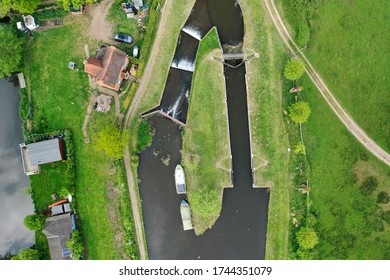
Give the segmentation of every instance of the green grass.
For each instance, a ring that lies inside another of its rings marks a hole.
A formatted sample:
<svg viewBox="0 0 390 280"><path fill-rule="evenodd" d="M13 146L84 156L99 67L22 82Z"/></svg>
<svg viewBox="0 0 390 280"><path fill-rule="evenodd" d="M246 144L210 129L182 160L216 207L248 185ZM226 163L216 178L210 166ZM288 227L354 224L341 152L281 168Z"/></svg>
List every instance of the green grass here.
<svg viewBox="0 0 390 280"><path fill-rule="evenodd" d="M90 120L89 134L92 143L86 145L81 130L90 94L87 76L83 71L72 71L66 68L69 61L75 61L78 67L82 69L82 62L84 57L83 44L89 43L90 49L95 49L96 42L91 41L85 36L85 26L89 24L89 17L69 17L64 18L64 26L62 27L37 33L34 40L28 47L26 56L27 60L25 72L34 105L33 130L43 132L67 128L73 132L76 167L76 196L79 224L84 237L84 243L87 259L109 259L124 258L122 240L115 240L115 234L121 229L117 201L109 198L110 190L118 186L115 164L112 160L108 159L94 149L93 142L97 130L92 128L111 116L93 113ZM64 177L61 162L42 166L42 174L33 176L31 181L37 207L46 207L50 199L50 193L59 189L64 183ZM45 246L41 237L37 235L37 246Z"/></svg>
<svg viewBox="0 0 390 280"><path fill-rule="evenodd" d="M310 258L321 259L390 259L390 226L380 219L382 211L388 209L389 205L380 206L376 202L377 194L383 190L389 192L390 172L389 168L368 153L347 131L331 110L311 83L306 76L303 82L307 98L311 105L313 113L304 130L308 158L311 165L311 178L313 189L311 193L312 208L319 216L316 222L315 226L320 238L320 242L312 253ZM360 189L362 181L369 176L375 176L378 181L378 189L371 195L363 195Z"/></svg>
<svg viewBox="0 0 390 280"><path fill-rule="evenodd" d="M389 65L390 55L388 51L390 44L388 17L390 10L390 5L388 1L376 1L370 2L362 0L352 1L342 1L332 0L330 1L321 1L317 7L319 15L312 25L312 34L307 54L312 63L340 102L368 135L387 151L390 151L390 129L388 103L390 89L389 78ZM285 12L288 20L290 14L297 13L295 9L290 10L285 8Z"/></svg>
<svg viewBox="0 0 390 280"><path fill-rule="evenodd" d="M210 56L222 57L222 52L216 29L212 29L203 39L200 43L197 54L196 63L187 120L187 125L184 132L183 141L182 159L186 174L186 180L189 198L192 210L195 233L200 235L208 228L212 227L219 215L222 205L223 188L231 185L230 178L230 165L223 167L221 163L230 158L230 150L227 114L226 94L223 70L223 64L210 60ZM213 191L204 191L205 188Z"/></svg>
<svg viewBox="0 0 390 280"><path fill-rule="evenodd" d="M282 117L282 70L285 56L285 52L280 41L264 8L261 1L240 1L244 17L245 28L244 49L252 50L259 54L260 58L255 59L247 63L248 106L250 111L250 120L252 140L251 144L255 174L255 186L270 186L270 197L268 219L266 254L266 259L287 259L289 211L289 191L291 187L290 176L288 172L289 156L287 149L289 145Z"/></svg>

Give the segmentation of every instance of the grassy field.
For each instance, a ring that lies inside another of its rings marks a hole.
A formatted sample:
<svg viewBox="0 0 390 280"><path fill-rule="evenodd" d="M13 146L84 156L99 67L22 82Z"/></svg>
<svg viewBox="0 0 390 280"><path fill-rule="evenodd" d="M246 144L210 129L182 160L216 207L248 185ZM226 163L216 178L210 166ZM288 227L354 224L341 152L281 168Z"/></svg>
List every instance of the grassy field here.
<svg viewBox="0 0 390 280"><path fill-rule="evenodd" d="M81 70L84 56L83 45L88 42L90 49L96 48L97 42L91 41L86 37L85 31L90 21L88 17L66 16L64 20L64 27L39 32L26 50L26 65L25 73L31 93L34 106L33 123L33 131L46 132L65 128L71 130L73 134L76 164L76 175L75 188L79 224L84 237L84 243L87 259L122 259L135 256L126 253L122 228L123 214L119 207L123 193L119 190L122 183L117 174L121 167L95 150L93 146L94 137L101 124L112 119L112 114L104 115L96 113L92 114L89 127L90 144L85 143L81 130L90 94L87 76L83 71L72 71L66 68L69 61L75 61ZM46 207L51 193L63 185L64 178L61 163L44 166L42 174L31 177L32 188L35 194L40 193L40 199L34 200L38 208ZM43 239L37 235L37 243Z"/></svg>
<svg viewBox="0 0 390 280"><path fill-rule="evenodd" d="M222 51L216 29L212 29L202 40L198 49L190 102L186 127L184 131L183 140L182 161L185 168L189 199L193 215L194 230L196 234L202 234L206 229L211 228L219 216L222 202L223 188L231 185L230 178L230 164L223 166L230 162L230 148L227 115L226 93L224 79L223 64L210 59L211 56L222 57Z"/></svg>
<svg viewBox="0 0 390 280"><path fill-rule="evenodd" d="M336 97L363 129L386 150L390 152L390 111L388 110L390 86L388 82L390 70L390 55L388 51L390 44L388 17L390 10L390 4L387 0L370 2L362 0L351 1L342 1L332 0L330 1L316 1L317 15L311 26L311 38L306 52L309 58ZM287 19L291 19L291 15L299 13L293 6L285 5L284 9ZM297 25L290 21L292 26Z"/></svg>
<svg viewBox="0 0 390 280"><path fill-rule="evenodd" d="M247 63L247 75L248 97L252 138L252 150L255 173L255 184L259 186L270 186L270 198L267 235L266 254L266 259L287 259L289 211L289 192L291 188L288 170L289 156L287 150L289 146L282 116L282 92L281 71L285 57L285 52L277 35L265 11L261 1L248 1L240 0L245 22L245 29L244 48L248 51L252 50L259 54L260 58L255 59Z"/></svg>
<svg viewBox="0 0 390 280"><path fill-rule="evenodd" d="M303 82L307 98L311 105L313 113L306 126L305 137L308 157L311 167L312 190L311 195L312 205L311 209L316 213L317 217L315 226L320 238L320 242L310 256L310 258L321 259L390 259L390 225L381 219L382 211L389 211L390 204L377 204L377 195L381 190L389 193L390 169L371 155L350 135L325 102L309 80L305 78ZM374 176L378 182L377 188L370 194L366 195L361 191L364 180L370 176Z"/></svg>

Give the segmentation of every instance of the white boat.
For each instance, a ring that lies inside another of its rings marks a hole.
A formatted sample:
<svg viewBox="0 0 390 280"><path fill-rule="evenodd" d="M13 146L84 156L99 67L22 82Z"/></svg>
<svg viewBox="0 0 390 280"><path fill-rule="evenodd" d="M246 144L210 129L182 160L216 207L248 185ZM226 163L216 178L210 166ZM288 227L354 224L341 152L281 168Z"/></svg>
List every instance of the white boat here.
<svg viewBox="0 0 390 280"><path fill-rule="evenodd" d="M184 171L181 165L178 164L175 169L175 182L177 194L185 194L186 192L186 188Z"/></svg>
<svg viewBox="0 0 390 280"><path fill-rule="evenodd" d="M181 201L180 210L183 226L184 231L193 229L193 227L191 217L191 212L189 204L184 200Z"/></svg>

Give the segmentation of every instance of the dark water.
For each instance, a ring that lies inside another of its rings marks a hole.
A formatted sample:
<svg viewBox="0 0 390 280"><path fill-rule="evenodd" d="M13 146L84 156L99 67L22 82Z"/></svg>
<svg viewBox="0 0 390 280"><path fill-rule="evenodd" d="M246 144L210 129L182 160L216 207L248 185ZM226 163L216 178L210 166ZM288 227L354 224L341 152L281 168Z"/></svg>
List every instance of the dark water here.
<svg viewBox="0 0 390 280"><path fill-rule="evenodd" d="M29 186L29 182L23 171L20 152L18 145L23 142L22 130L22 126L18 111L19 109L20 96L16 87L5 79L0 79L0 222L0 255L8 252L17 253L20 249L30 247L34 242L34 236L33 232L26 229L23 224L23 220L25 216L33 213L33 205L30 196L24 194L23 189Z"/></svg>
<svg viewBox="0 0 390 280"><path fill-rule="evenodd" d="M182 146L181 130L178 125L162 117L154 117L150 119L151 124L157 129L152 145L140 155L139 178L146 235L150 259L264 259L265 249L269 194L266 189L252 189L251 159L245 76L245 65L235 68L224 67L227 94L229 123L233 168L233 189L224 189L222 212L215 225L201 236L195 236L193 231L183 231L179 208L183 195L177 195L174 183L174 169L181 159L180 150ZM241 10L234 0L198 0L182 31L179 40L173 64L176 66L182 55L186 61L195 61L194 55L198 47L197 39L202 38L212 26L216 25L222 45L235 45L242 43L244 28ZM171 67L161 102L161 109L185 123L188 105L187 95L191 86L192 72L188 69L175 69ZM166 167L160 158L171 156L170 164ZM183 36L184 32L191 36Z"/></svg>

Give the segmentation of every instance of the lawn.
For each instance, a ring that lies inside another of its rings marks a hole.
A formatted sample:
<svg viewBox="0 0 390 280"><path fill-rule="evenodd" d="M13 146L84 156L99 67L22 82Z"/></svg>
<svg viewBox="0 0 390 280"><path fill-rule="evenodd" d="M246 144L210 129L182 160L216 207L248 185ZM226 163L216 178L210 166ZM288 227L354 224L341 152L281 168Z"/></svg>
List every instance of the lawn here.
<svg viewBox="0 0 390 280"><path fill-rule="evenodd" d="M211 228L219 216L222 202L223 188L231 186L230 175L230 147L227 114L226 94L223 69L223 64L210 59L211 56L222 57L222 51L216 29L214 28L202 39L197 53L195 69L187 120L187 125L184 130L183 139L182 161L185 169L189 200L192 209L195 234L202 234L206 229Z"/></svg>
<svg viewBox="0 0 390 280"><path fill-rule="evenodd" d="M289 175L289 155L287 151L289 145L287 135L282 116L282 84L281 71L285 57L285 51L272 24L265 11L261 1L248 1L241 0L240 2L244 17L245 27L244 48L248 51L252 50L259 54L259 58L254 59L247 63L248 106L250 111L251 142L252 153L255 172L255 186L270 186L270 198L268 218L266 253L266 259L287 259L289 211L289 191L291 187L291 181Z"/></svg>
<svg viewBox="0 0 390 280"><path fill-rule="evenodd" d="M122 259L137 256L124 253L126 249L121 235L122 231L123 215L119 207L122 195L127 195L120 190L123 181L118 173L121 166L116 162L107 158L94 149L93 142L97 129L102 123L112 120L112 114L104 115L96 113L92 114L88 132L92 143L85 143L81 128L83 123L90 94L87 75L82 71L84 54L83 45L88 42L90 49L95 49L97 42L88 40L85 33L91 18L70 15L64 18L64 26L57 28L37 33L34 40L29 45L26 50L25 72L34 105L33 124L33 132L48 132L61 129L71 129L73 137L76 165L75 194L79 224L84 237L84 244L87 259ZM34 201L38 210L42 210L50 200L50 194L64 186L64 177L62 163L55 163L42 167L42 174L31 177L31 185L36 197ZM69 61L75 61L80 71L71 71L67 67ZM41 237L37 235L37 245L43 243Z"/></svg>
<svg viewBox="0 0 390 280"><path fill-rule="evenodd" d="M341 103L367 134L373 138L386 151L390 152L390 111L388 110L390 86L388 82L390 70L390 54L388 50L390 46L390 28L388 22L388 16L390 12L390 3L386 1L366 1L362 0L352 1L342 1L333 0L329 1L315 1L317 14L311 22L311 36L306 53L313 65L324 79L330 89ZM287 19L292 19L291 15L299 13L294 5L283 5ZM297 24L290 22L293 27Z"/></svg>

